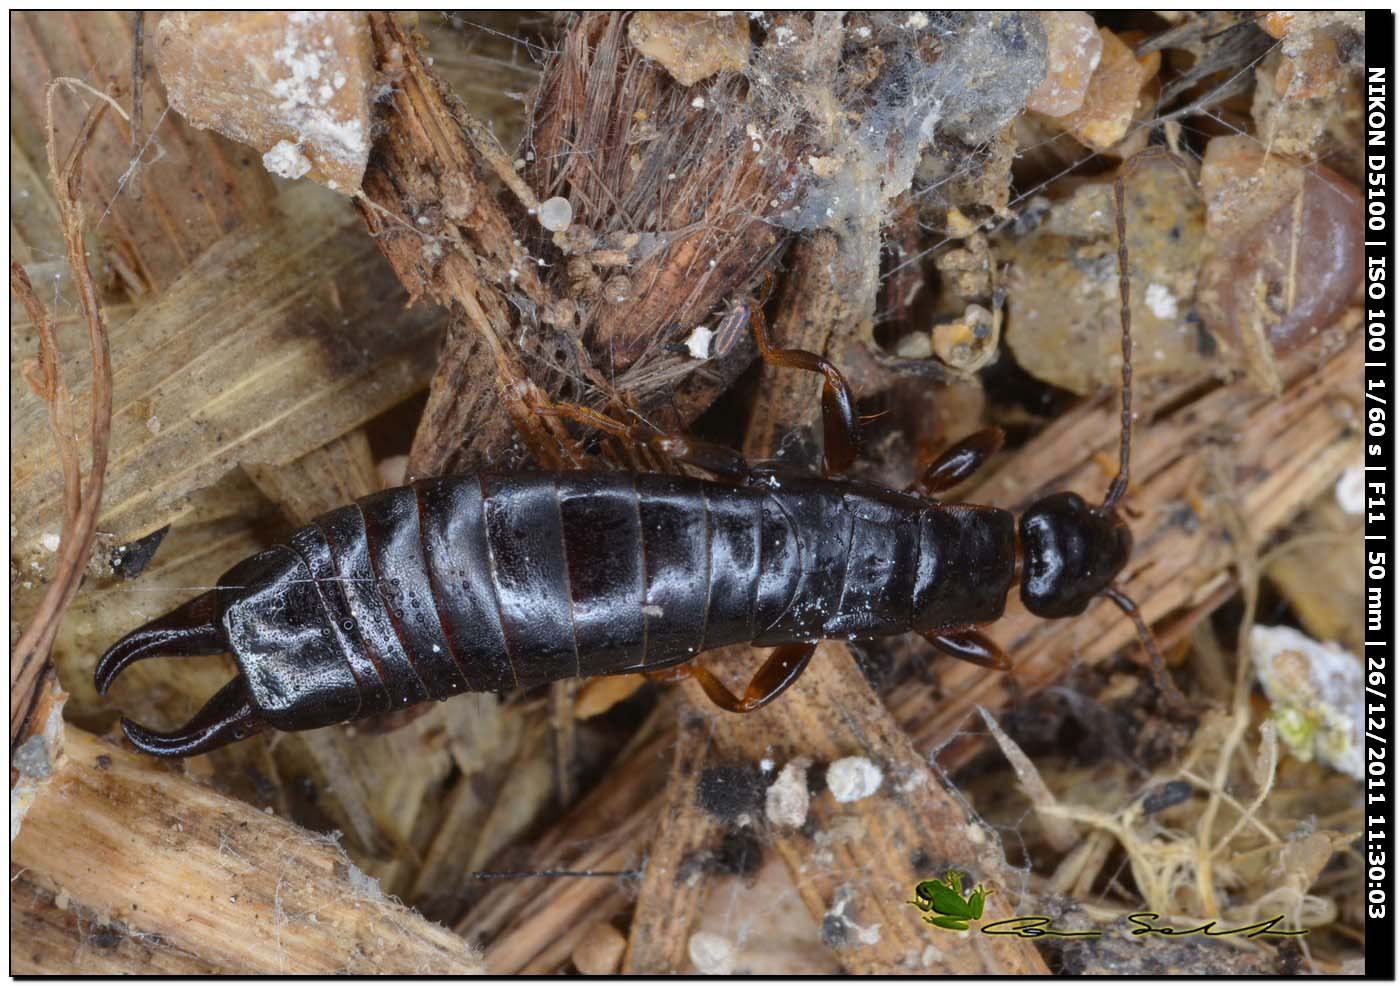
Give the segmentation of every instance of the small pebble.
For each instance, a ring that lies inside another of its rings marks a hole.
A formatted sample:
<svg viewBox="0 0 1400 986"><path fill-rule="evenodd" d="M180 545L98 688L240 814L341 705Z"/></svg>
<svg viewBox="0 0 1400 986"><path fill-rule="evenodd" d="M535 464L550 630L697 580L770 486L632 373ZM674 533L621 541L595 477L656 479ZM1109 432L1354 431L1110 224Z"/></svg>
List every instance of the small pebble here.
<svg viewBox="0 0 1400 986"><path fill-rule="evenodd" d="M280 177L294 180L303 177L311 170L312 164L296 143L284 139L280 141L264 154L262 160L267 171Z"/></svg>
<svg viewBox="0 0 1400 986"><path fill-rule="evenodd" d="M1083 105L1090 80L1102 57L1103 41L1092 18L1084 11L1040 11L1039 15L1046 30L1048 69L1046 78L1027 100L1027 109L1054 117L1064 116L1077 110Z"/></svg>
<svg viewBox="0 0 1400 986"><path fill-rule="evenodd" d="M751 42L747 18L707 11L678 11L650 10L636 13L628 22L628 38L634 48L648 59L657 62L682 86L691 86L724 70L742 71L748 67Z"/></svg>
<svg viewBox="0 0 1400 986"><path fill-rule="evenodd" d="M556 196L545 201L539 207L538 217L541 224L545 229L556 232L568 229L573 220L573 212L571 204L566 198Z"/></svg>
<svg viewBox="0 0 1400 986"><path fill-rule="evenodd" d="M827 785L836 801L846 803L861 800L875 793L879 788L883 780L883 772L871 761L863 757L847 757L836 761L829 766L826 777Z"/></svg>
<svg viewBox="0 0 1400 986"><path fill-rule="evenodd" d="M805 823L810 803L810 797L807 786L807 763L804 758L785 764L776 781L767 789L765 804L767 818L775 825L796 828Z"/></svg>
<svg viewBox="0 0 1400 986"><path fill-rule="evenodd" d="M592 976L613 975L619 970L627 939L608 922L600 922L588 931L573 951L572 960L579 973Z"/></svg>
<svg viewBox="0 0 1400 986"><path fill-rule="evenodd" d="M691 356L698 360L709 359L712 340L715 332L703 325L695 328L687 339L686 345Z"/></svg>
<svg viewBox="0 0 1400 986"><path fill-rule="evenodd" d="M1099 32L1103 49L1099 63L1088 83L1080 108L1060 119L1066 130L1088 148L1102 153L1108 152L1127 135L1144 88L1160 69L1161 52L1152 52L1139 59L1134 57L1132 48L1111 31L1103 27Z"/></svg>
<svg viewBox="0 0 1400 986"><path fill-rule="evenodd" d="M1240 328L1262 333L1279 355L1297 348L1338 319L1361 284L1364 271L1364 218L1361 194L1350 182L1321 164L1303 165L1260 147L1252 137L1213 137L1204 154L1199 186L1206 201L1206 230L1213 249L1201 272L1197 306L1208 328L1245 346Z"/></svg>
<svg viewBox="0 0 1400 986"><path fill-rule="evenodd" d="M695 932L688 941L688 954L690 959L700 973L708 975L729 975L733 972L734 960L734 948L732 943L724 937L708 932Z"/></svg>
<svg viewBox="0 0 1400 986"><path fill-rule="evenodd" d="M1336 484L1335 491L1336 498L1343 511L1351 515L1360 515L1365 509L1365 478L1363 465L1359 463L1346 469Z"/></svg>

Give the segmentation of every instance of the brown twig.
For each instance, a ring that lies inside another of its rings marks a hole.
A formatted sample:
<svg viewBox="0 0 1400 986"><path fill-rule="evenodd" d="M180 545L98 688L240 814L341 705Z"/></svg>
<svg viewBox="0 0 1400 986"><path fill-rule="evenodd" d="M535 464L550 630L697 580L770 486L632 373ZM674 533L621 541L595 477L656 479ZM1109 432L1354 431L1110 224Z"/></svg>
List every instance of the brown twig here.
<svg viewBox="0 0 1400 986"><path fill-rule="evenodd" d="M11 665L11 748L28 731L27 722L63 612L75 594L92 549L107 463L112 407L112 377L106 325L86 258L83 216L80 201L80 164L91 135L108 104L100 102L89 112L67 156L60 167L54 118L54 94L60 86L83 85L60 77L47 86L46 149L61 222L67 257L88 326L92 366L90 449L91 457L87 480L76 494L77 452L60 433L69 433L66 411L56 409L54 418L55 436L64 465L65 507L56 574L34 617L15 647ZM56 344L46 317L35 322L48 332L47 341L41 341L41 363L44 367L44 382L51 409L67 398L61 379ZM12 266L12 288L20 295L33 318L39 304L26 277L16 277Z"/></svg>

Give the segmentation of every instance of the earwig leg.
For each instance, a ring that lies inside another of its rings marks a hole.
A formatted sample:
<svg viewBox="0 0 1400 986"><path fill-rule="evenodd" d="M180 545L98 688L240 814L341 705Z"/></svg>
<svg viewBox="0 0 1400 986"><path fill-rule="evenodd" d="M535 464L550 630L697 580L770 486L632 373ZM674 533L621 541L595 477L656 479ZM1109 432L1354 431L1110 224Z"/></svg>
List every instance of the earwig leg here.
<svg viewBox="0 0 1400 986"><path fill-rule="evenodd" d="M970 630L951 634L943 634L931 633L922 635L936 648L947 655L990 669L1001 671L1010 671L1014 668L1011 660L994 641L978 632Z"/></svg>
<svg viewBox="0 0 1400 986"><path fill-rule="evenodd" d="M929 467L914 487L930 495L936 494L955 487L968 478L1002 447L1005 435L1000 428L993 427L981 430L965 438L942 453Z"/></svg>
<svg viewBox="0 0 1400 986"><path fill-rule="evenodd" d="M536 405L536 412L564 417L622 440L646 446L676 461L683 462L718 476L739 481L746 479L751 471L747 462L736 451L717 444L696 440L684 435L663 433L643 424L627 425L593 409L569 404L556 403L547 405Z"/></svg>
<svg viewBox="0 0 1400 986"><path fill-rule="evenodd" d="M167 614L131 632L114 644L100 659L95 670L95 683L99 694L105 694L117 676L134 662L157 655L186 656L217 654L227 650L227 643L222 630L215 622L217 602L216 592L211 590L198 596Z"/></svg>
<svg viewBox="0 0 1400 986"><path fill-rule="evenodd" d="M825 472L829 475L841 474L850 467L859 452L860 444L853 397L849 385L839 370L825 358L805 350L773 348L768 337L766 323L760 311L756 306L751 314L750 325L763 360L771 365L821 373L825 377L822 397Z"/></svg>
<svg viewBox="0 0 1400 986"><path fill-rule="evenodd" d="M752 712L771 702L795 682L806 668L818 645L813 643L789 644L776 647L749 683L742 698L735 696L728 687L701 665L696 664L691 672L714 704L727 711L738 713Z"/></svg>
<svg viewBox="0 0 1400 986"><path fill-rule="evenodd" d="M208 752L261 731L265 725L255 713L241 679L235 679L224 686L192 719L179 729L166 733L152 731L123 716L122 727L129 740L146 754L167 757L184 757Z"/></svg>

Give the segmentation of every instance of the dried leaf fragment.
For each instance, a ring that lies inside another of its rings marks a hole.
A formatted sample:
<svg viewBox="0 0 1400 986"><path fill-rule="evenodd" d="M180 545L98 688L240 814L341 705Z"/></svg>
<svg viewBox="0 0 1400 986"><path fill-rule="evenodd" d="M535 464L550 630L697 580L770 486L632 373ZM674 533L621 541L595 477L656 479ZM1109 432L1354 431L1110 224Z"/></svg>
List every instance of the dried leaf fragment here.
<svg viewBox="0 0 1400 986"><path fill-rule="evenodd" d="M213 130L263 151L266 169L285 178L306 177L350 196L359 190L370 148L369 110L371 70L371 46L367 22L362 14L330 11L243 13L172 13L162 16L156 30L156 61L172 105L194 126Z"/></svg>

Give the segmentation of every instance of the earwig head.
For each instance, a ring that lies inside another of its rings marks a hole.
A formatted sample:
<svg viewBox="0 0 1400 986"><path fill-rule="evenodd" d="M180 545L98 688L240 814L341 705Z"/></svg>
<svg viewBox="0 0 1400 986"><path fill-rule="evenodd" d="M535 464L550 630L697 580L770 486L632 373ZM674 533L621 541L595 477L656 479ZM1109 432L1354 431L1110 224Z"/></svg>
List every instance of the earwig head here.
<svg viewBox="0 0 1400 986"><path fill-rule="evenodd" d="M1020 543L1022 554L1021 597L1028 610L1043 618L1060 618L1082 614L1094 597L1104 591L1123 569L1131 553L1132 537L1126 525L1112 508L1092 507L1074 492L1063 492L1046 496L1032 505L1020 518Z"/></svg>
<svg viewBox="0 0 1400 986"><path fill-rule="evenodd" d="M1132 534L1114 509L1129 489L1132 419L1132 336L1123 173L1114 182L1118 254L1122 364L1119 452L1119 468L1100 507L1091 507L1077 494L1066 492L1049 495L1034 503L1020 518L1020 542L1022 554L1022 600L1030 611L1041 618L1059 618L1082 614L1094 597L1106 591L1126 564L1132 550Z"/></svg>
<svg viewBox="0 0 1400 986"><path fill-rule="evenodd" d="M98 663L94 678L99 692L104 694L118 675L133 662L162 654L172 656L232 652L241 672L183 727L168 733L156 732L124 718L123 727L129 739L145 752L163 756L187 756L207 752L269 727L286 730L315 728L352 718L359 712L360 698L356 683L325 614L315 584L304 561L288 548L275 548L251 557L225 573L217 588L127 635L106 652Z"/></svg>

